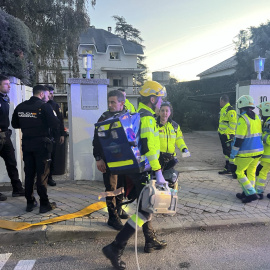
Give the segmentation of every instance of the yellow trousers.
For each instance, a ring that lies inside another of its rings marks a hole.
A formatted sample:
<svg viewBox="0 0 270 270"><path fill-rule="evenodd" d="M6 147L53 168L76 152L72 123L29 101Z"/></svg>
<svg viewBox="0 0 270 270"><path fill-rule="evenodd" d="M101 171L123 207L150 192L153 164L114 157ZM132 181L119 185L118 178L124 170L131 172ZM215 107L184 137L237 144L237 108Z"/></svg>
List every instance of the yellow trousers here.
<svg viewBox="0 0 270 270"><path fill-rule="evenodd" d="M236 171L237 179L242 189L246 196L253 195L251 194L256 194L256 191L254 187L255 186L256 170L258 163L258 162L260 158L244 157L246 158L240 157L236 157L235 160L235 164L237 167ZM245 173L246 170L246 175Z"/></svg>
<svg viewBox="0 0 270 270"><path fill-rule="evenodd" d="M261 161L260 165L261 163L262 168L259 173L259 174L256 179L256 183L255 188L257 193L260 194L264 191L267 179L267 176L270 170L270 162Z"/></svg>

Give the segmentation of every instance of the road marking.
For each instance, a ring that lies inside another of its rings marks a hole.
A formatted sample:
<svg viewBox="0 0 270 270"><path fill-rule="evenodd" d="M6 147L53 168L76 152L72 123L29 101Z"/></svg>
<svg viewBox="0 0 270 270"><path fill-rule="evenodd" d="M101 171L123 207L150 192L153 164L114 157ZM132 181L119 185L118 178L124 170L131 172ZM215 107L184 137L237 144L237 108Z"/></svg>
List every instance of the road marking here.
<svg viewBox="0 0 270 270"><path fill-rule="evenodd" d="M15 270L31 270L33 268L36 261L37 260L20 260L14 269Z"/></svg>
<svg viewBox="0 0 270 270"><path fill-rule="evenodd" d="M9 258L12 254L13 253L7 253L5 254L0 254L0 270L1 270Z"/></svg>

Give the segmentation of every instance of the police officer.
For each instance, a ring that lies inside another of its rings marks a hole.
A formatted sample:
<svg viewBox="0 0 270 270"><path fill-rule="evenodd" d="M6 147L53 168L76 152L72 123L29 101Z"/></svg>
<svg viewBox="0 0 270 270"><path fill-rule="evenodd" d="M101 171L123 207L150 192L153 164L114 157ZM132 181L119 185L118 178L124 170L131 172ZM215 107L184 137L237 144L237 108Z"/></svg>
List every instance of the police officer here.
<svg viewBox="0 0 270 270"><path fill-rule="evenodd" d="M65 132L64 127L63 116L59 105L53 100L54 96L54 88L50 85L45 85L49 90L50 96L49 94L49 99L48 104L50 104L55 112L56 112L57 118L59 119L60 123L60 138L56 136L58 135L56 134L50 134L54 136L53 149L51 156L51 160L50 171L48 178L48 185L52 186L56 186L56 182L53 180L52 175L54 171L54 163L56 152L56 144L63 144L65 139Z"/></svg>
<svg viewBox="0 0 270 270"><path fill-rule="evenodd" d="M253 98L248 95L242 95L237 101L237 106L240 111L240 116L238 120L235 138L234 139L230 156L230 162L234 163L237 167L236 171L237 179L242 189L243 193L237 193L236 197L241 200L244 204L258 199L257 193L255 189L255 178L256 170L258 162L264 151L262 140L262 130L261 121L259 117L253 111L255 107Z"/></svg>
<svg viewBox="0 0 270 270"><path fill-rule="evenodd" d="M226 161L224 169L221 171L219 171L219 174L231 174L231 167L234 167L229 165L229 160L231 149L231 144L234 137L236 128L237 120L237 116L236 112L230 104L228 95L223 94L220 98L220 108L221 106L218 131L223 151L224 156Z"/></svg>
<svg viewBox="0 0 270 270"><path fill-rule="evenodd" d="M125 102L124 106L125 104L125 109L129 111L131 112L129 113L135 113L136 111L135 107L134 106L126 97L126 92L124 88L119 88L118 90L122 92L125 98Z"/></svg>
<svg viewBox="0 0 270 270"><path fill-rule="evenodd" d="M138 111L140 113L141 121L141 131L140 135L142 143L142 154L146 156L149 161L150 165L156 176L156 183L162 185L166 182L161 171L161 167L159 161L159 155L160 149L159 134L156 123L156 120L154 116L156 108L160 108L162 100L161 98L166 94L166 89L156 81L147 81L140 91L141 99L139 104ZM130 239L135 232L136 224L135 222L137 218L139 227L142 226L145 239L144 252L149 253L155 250L164 249L168 244L164 241L159 241L156 237L151 221L152 214L144 211L139 207L139 213L136 218L136 213L127 221L123 228L118 234L112 243L104 247L102 251L116 269L126 269L126 264L121 260L121 256L129 239ZM136 190L136 197L139 198L140 193L148 179L148 174L146 172L129 175L132 180Z"/></svg>
<svg viewBox="0 0 270 270"><path fill-rule="evenodd" d="M113 192L118 188L124 186L124 180L125 180L123 175L112 175L106 163L106 162L98 137L98 133L96 128L95 130L93 142L93 154L95 158L98 170L103 173L103 178L106 192ZM116 196L107 196L106 201L109 217L107 224L117 230L120 230L124 227L120 218L125 219L129 218L128 214L121 208L118 209L118 211L114 208L118 205L123 201L123 194ZM101 122L117 114L120 115L126 113L126 111L124 108L124 104L125 100L122 92L118 90L113 90L108 93L108 106L109 110L103 113L97 122Z"/></svg>
<svg viewBox="0 0 270 270"><path fill-rule="evenodd" d="M8 95L7 95L10 91L10 83L9 78L5 76L0 74L0 155L4 160L7 172L11 182L13 190L12 195L13 197L24 196L25 192L21 182L19 178L17 167L17 163L15 157L14 148L10 138L12 132L8 128L10 124L9 115L9 107L10 101ZM0 193L0 201L4 201L8 198L5 195Z"/></svg>
<svg viewBox="0 0 270 270"><path fill-rule="evenodd" d="M12 126L15 128L20 128L22 131L22 147L24 164L25 178L25 195L27 202L26 212L31 212L37 205L37 201L33 195L34 179L36 174L37 178L37 192L40 198L40 206L39 213L45 213L55 208L56 206L55 202L50 203L47 194L47 184L50 167L50 155L52 151L52 143L50 139L50 129L58 129L60 124L58 119L51 106L46 103L49 98L49 92L47 88L41 85L36 85L33 89L33 96L28 100L20 104L15 109L12 118Z"/></svg>

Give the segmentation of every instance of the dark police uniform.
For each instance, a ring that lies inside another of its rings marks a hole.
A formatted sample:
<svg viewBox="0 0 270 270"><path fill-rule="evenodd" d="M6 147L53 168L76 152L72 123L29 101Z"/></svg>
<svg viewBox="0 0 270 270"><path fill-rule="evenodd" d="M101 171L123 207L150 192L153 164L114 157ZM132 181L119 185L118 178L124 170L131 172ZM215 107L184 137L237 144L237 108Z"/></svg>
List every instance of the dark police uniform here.
<svg viewBox="0 0 270 270"><path fill-rule="evenodd" d="M58 129L59 125L59 121L49 104L45 103L37 97L33 96L28 100L18 105L14 111L12 118L12 126L15 128L20 128L23 134L22 139L23 158L25 165L24 169L25 171L25 195L28 204L34 203L33 190L35 174L37 176L37 192L40 197L40 206L47 206L49 203L47 192L47 184L50 162L50 154L52 150L52 143L50 139L50 129Z"/></svg>
<svg viewBox="0 0 270 270"><path fill-rule="evenodd" d="M124 181L125 177L122 175L112 175L106 163L106 160L103 154L102 148L99 141L97 129L95 129L94 137L93 142L93 154L97 162L98 161L102 159L105 162L106 166L106 173L103 173L103 179L106 193L108 191L112 191L116 190L116 189L124 186ZM108 210L109 217L108 224L112 226L117 229L121 229L122 225L119 219L119 215L120 211L124 211L120 208L118 213L116 212L115 207L120 204L123 200L123 194L116 196L107 196L106 198L106 202ZM113 115L118 114L120 115L126 113L126 112L125 108L120 112L112 112L108 111L104 112L98 120L98 122L100 122L104 121L109 118L115 116Z"/></svg>
<svg viewBox="0 0 270 270"><path fill-rule="evenodd" d="M9 106L10 101L8 96L1 93L0 94L0 155L4 160L9 178L11 179L11 183L13 188L13 196L17 196L24 195L22 184L19 178L19 176L17 168L17 161L16 163L14 148L11 141L10 137L12 132L8 128L10 124L9 115Z"/></svg>
<svg viewBox="0 0 270 270"><path fill-rule="evenodd" d="M50 171L48 179L49 184L53 185L57 184L53 181L52 176L52 175L54 171L54 161L56 153L56 144L58 144L60 139L59 134L51 134L54 138L53 150L51 154L51 157L52 161L50 167ZM60 122L60 136L65 136L66 134L65 130L64 129L64 125L63 116L59 105L53 100L49 100L47 103L51 105L51 106L55 112Z"/></svg>

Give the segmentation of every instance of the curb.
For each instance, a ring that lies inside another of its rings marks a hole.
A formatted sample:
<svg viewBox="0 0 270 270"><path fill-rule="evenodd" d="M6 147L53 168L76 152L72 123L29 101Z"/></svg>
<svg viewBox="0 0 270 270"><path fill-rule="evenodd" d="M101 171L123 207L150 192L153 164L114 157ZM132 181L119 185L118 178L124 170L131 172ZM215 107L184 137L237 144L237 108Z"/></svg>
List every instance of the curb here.
<svg viewBox="0 0 270 270"><path fill-rule="evenodd" d="M78 240L93 239L105 239L109 238L112 239L116 236L118 232L109 228L104 222L104 225L95 225L90 228L79 226L46 225L40 226L20 231L11 231L0 229L0 243L2 246L7 245L17 245L30 244L47 243ZM232 228L242 226L270 226L270 218L259 218L255 220L241 219L235 220L205 221L191 222L185 222L179 226L179 224L170 224L165 227L160 224L153 224L158 233L166 234L178 232L182 230L204 230L202 231L219 229Z"/></svg>

